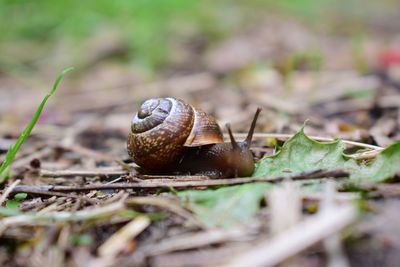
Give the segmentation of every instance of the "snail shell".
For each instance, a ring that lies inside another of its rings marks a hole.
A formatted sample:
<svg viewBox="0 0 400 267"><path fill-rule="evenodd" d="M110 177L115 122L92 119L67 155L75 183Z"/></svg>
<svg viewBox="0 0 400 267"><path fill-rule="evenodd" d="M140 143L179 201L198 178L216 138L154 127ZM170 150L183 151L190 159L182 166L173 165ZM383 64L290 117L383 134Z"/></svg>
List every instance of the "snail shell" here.
<svg viewBox="0 0 400 267"><path fill-rule="evenodd" d="M137 164L145 170L151 172L156 172L170 169L174 164L178 164L184 155L185 147L194 147L212 144L223 143L223 138L222 133L214 118L202 111L194 108L178 99L169 97L167 98L156 98L147 100L141 105L140 109L132 120L131 131L128 137L128 152L136 164Z"/></svg>

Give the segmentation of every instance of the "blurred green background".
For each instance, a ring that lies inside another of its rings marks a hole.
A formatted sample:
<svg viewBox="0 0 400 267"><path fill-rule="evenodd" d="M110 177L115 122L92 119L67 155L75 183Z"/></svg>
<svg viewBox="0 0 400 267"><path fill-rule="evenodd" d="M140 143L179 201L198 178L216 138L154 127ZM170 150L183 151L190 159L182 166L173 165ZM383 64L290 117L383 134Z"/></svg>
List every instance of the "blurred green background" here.
<svg viewBox="0 0 400 267"><path fill-rule="evenodd" d="M266 16L275 15L296 19L318 30L363 37L373 27L387 29L399 27L395 18L399 15L397 0L371 1L352 0L346 1L322 0L318 1L306 0L291 1L287 0L278 1L268 0L229 1L161 0L107 0L85 1L76 0L64 1L42 0L33 1L19 0L0 0L0 70L10 72L34 72L43 68L60 68L73 65L88 66L88 61L100 59L81 60L88 57L96 49L92 49L93 43L104 46L106 56L122 63L135 64L147 70L153 71L168 67L171 63L173 52L183 43L197 42L202 52L227 37L232 35L243 29L255 25ZM107 42L112 43L107 48Z"/></svg>

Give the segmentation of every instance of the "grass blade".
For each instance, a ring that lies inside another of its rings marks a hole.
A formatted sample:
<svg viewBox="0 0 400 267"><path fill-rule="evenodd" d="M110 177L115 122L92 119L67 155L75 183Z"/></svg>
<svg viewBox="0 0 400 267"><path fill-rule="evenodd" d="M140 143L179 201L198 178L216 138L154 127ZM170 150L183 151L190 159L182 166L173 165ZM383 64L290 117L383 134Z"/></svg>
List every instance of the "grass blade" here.
<svg viewBox="0 0 400 267"><path fill-rule="evenodd" d="M36 111L31 120L21 134L14 145L10 147L6 154L5 158L0 167L0 184L4 182L8 179L7 171L9 166L13 160L16 154L19 150L24 142L30 134L32 130L37 122L46 103L49 97L53 95L57 88L61 80L65 74L74 68L67 68L63 70L57 77L50 92L45 96Z"/></svg>

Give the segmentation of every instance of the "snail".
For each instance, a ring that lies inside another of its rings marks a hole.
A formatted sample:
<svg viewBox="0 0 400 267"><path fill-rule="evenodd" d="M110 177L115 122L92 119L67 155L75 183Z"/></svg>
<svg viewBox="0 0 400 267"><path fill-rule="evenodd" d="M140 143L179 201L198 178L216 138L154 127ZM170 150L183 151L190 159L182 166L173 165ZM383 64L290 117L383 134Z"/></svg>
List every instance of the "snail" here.
<svg viewBox="0 0 400 267"><path fill-rule="evenodd" d="M216 178L223 177L243 177L250 176L254 169L254 159L250 149L253 134L257 119L261 109L257 109L246 139L240 143L235 140L229 125L227 127L231 142L224 143L221 130L215 119L206 113L187 104L179 99L168 97L150 99L143 102L139 110L133 118L127 144L128 153L134 162L146 173L155 174L177 173L184 174L201 174Z"/></svg>

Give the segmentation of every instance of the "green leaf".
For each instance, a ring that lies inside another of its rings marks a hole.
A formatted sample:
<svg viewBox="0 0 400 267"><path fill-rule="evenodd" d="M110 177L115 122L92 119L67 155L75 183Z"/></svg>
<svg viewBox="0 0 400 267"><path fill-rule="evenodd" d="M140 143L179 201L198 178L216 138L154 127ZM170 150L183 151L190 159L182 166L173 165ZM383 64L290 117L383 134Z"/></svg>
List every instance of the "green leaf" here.
<svg viewBox="0 0 400 267"><path fill-rule="evenodd" d="M23 200L27 197L27 194L25 193L17 193L14 197L14 199L8 200L6 203L6 208L11 209L18 209L20 205L20 202Z"/></svg>
<svg viewBox="0 0 400 267"><path fill-rule="evenodd" d="M206 190L202 191L194 190L190 190L179 192L178 196L182 199L189 209L193 211L201 222L210 227L228 227L240 224L249 223L260 207L260 202L271 187L273 185L266 183L256 183L254 184L247 184L220 188L215 190Z"/></svg>
<svg viewBox="0 0 400 267"><path fill-rule="evenodd" d="M317 169L333 169L347 165L355 166L355 161L345 159L343 152L345 148L345 144L339 140L328 143L322 143L309 138L304 132L304 127L302 127L300 131L287 141L285 143L279 152L274 155L265 157L258 163L253 174L254 177L273 176L287 176Z"/></svg>
<svg viewBox="0 0 400 267"><path fill-rule="evenodd" d="M27 194L28 193L18 193L14 196L15 200L20 201L24 200L25 198L26 200Z"/></svg>
<svg viewBox="0 0 400 267"><path fill-rule="evenodd" d="M345 145L341 140L337 140L327 143L322 143L309 138L304 132L304 126L300 131L287 141L285 143L280 151L274 155L265 157L259 161L253 174L254 177L260 177L287 176L320 169L324 169L328 170L335 169L346 169L350 174L350 178L354 180L360 180L367 179L371 181L384 181L393 177L396 173L400 172L400 142L394 144L383 150L376 158L373 162L358 162L344 154Z"/></svg>
<svg viewBox="0 0 400 267"><path fill-rule="evenodd" d="M61 71L56 80L51 90L44 98L37 109L31 120L21 134L14 145L10 147L6 154L5 158L0 167L0 184L6 181L10 176L8 170L8 168L17 153L20 149L22 145L30 134L32 130L37 122L46 103L49 97L53 95L59 84L64 75L73 68L68 68Z"/></svg>
<svg viewBox="0 0 400 267"><path fill-rule="evenodd" d="M12 199L13 200L9 200L5 203L7 204L5 205L7 209L10 209L15 210L19 208L20 202L18 200Z"/></svg>
<svg viewBox="0 0 400 267"><path fill-rule="evenodd" d="M351 174L351 178L356 179L368 179L379 182L380 181L384 181L394 177L395 175L400 173L400 141L395 143L382 150L371 164L364 164L357 170Z"/></svg>
<svg viewBox="0 0 400 267"><path fill-rule="evenodd" d="M90 245L93 241L92 237L88 234L82 234L78 235L72 235L70 238L70 243L73 245L81 246Z"/></svg>

